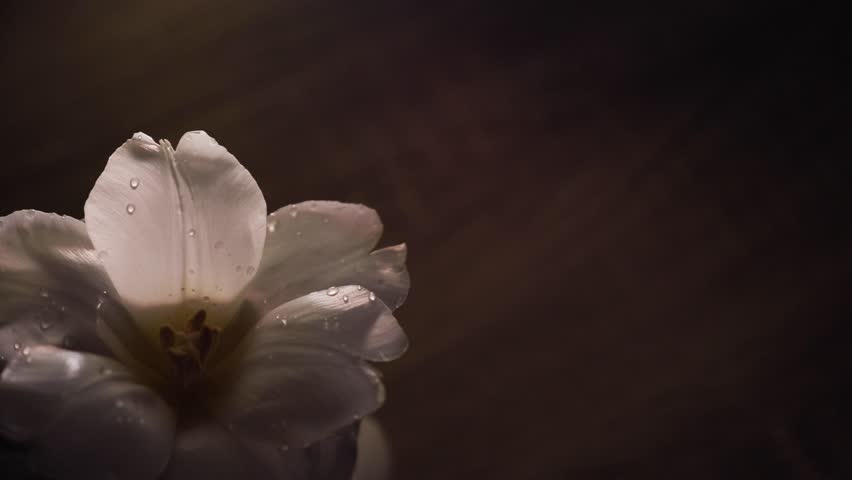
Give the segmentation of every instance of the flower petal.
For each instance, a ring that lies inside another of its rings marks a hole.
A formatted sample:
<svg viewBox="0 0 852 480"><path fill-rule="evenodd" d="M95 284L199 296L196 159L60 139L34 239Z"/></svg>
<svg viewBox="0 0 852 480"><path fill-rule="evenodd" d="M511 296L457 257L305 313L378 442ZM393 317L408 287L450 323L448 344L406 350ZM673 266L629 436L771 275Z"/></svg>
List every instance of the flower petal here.
<svg viewBox="0 0 852 480"><path fill-rule="evenodd" d="M375 211L362 205L314 201L283 207L269 216L266 248L258 274L251 286L250 296L256 304L268 306L266 310L308 293L336 285L361 285L373 291L391 308L401 305L408 291L409 280L405 265L406 250L404 245L382 249L370 254L381 236L382 224Z"/></svg>
<svg viewBox="0 0 852 480"><path fill-rule="evenodd" d="M13 360L0 376L0 428L6 434L18 441L25 440L31 447L31 458L34 469L50 477L68 479L118 478L126 479L151 479L160 473L167 463L172 446L175 420L172 412L154 392L136 383L134 377L121 364L101 356L68 351L46 346L37 346Z"/></svg>
<svg viewBox="0 0 852 480"><path fill-rule="evenodd" d="M189 132L182 137L175 152L165 140L157 144L144 134L137 134L114 152L91 193L85 207L87 228L111 278L129 309L138 317L145 317L146 306L209 302L206 308L215 320L216 305L229 305L251 279L262 255L266 232L266 204L256 182L238 160L204 132ZM160 318L169 314L159 310L155 315Z"/></svg>
<svg viewBox="0 0 852 480"><path fill-rule="evenodd" d="M262 319L255 328L264 342L275 343L277 349L289 345L310 345L343 352L372 361L387 361L395 359L402 355L408 347L407 337L388 308L371 292L359 286L349 285L312 293L291 301L273 310Z"/></svg>
<svg viewBox="0 0 852 480"><path fill-rule="evenodd" d="M237 434L259 440L283 442L290 446L303 446L318 440L376 410L384 401L384 391L377 372L363 362L347 353L317 345L284 342L279 335L268 336L268 328L257 328L252 331L235 354L237 358L213 374L219 382L210 395L218 400L213 407L214 414L225 424L232 425Z"/></svg>
<svg viewBox="0 0 852 480"><path fill-rule="evenodd" d="M249 478L261 480L350 480L356 455L354 432L351 427L305 449L297 448L283 448L280 443L251 440L239 437L215 421L208 419L191 424L178 432L174 451L169 465L159 480L180 480L200 478L217 479Z"/></svg>
<svg viewBox="0 0 852 480"><path fill-rule="evenodd" d="M68 217L28 210L16 212L0 219L0 358L10 359L24 347L39 344L59 345L105 355L108 351L95 333L95 313L98 301L113 291L111 283L96 254L81 221Z"/></svg>
<svg viewBox="0 0 852 480"><path fill-rule="evenodd" d="M386 436L381 427L374 417L370 416L365 418L360 425L357 443L358 456L352 480L385 480L390 478L391 464L390 448Z"/></svg>

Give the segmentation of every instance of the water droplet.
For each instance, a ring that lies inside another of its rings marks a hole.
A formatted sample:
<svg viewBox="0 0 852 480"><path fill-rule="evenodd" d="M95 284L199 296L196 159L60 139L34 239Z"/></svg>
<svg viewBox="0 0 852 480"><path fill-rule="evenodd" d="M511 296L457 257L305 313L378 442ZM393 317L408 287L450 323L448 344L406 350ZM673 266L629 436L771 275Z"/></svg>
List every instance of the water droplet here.
<svg viewBox="0 0 852 480"><path fill-rule="evenodd" d="M278 316L280 317L279 320L283 326L287 326L288 324L288 320L286 316Z"/></svg>
<svg viewBox="0 0 852 480"><path fill-rule="evenodd" d="M140 181L139 179L134 177L130 179L130 187L135 190L136 189L140 186Z"/></svg>
<svg viewBox="0 0 852 480"><path fill-rule="evenodd" d="M43 298L48 298L50 295L47 289L41 289L39 292L39 296Z"/></svg>
<svg viewBox="0 0 852 480"><path fill-rule="evenodd" d="M363 289L364 288L360 285L358 285L357 287L356 285L356 290L358 291L362 291Z"/></svg>
<svg viewBox="0 0 852 480"><path fill-rule="evenodd" d="M191 237L195 237L196 235L196 230L193 228L191 228L190 230L189 228L188 235Z"/></svg>
<svg viewBox="0 0 852 480"><path fill-rule="evenodd" d="M329 287L327 291L327 295L332 296L334 296L338 294L339 290L337 287L333 286L331 287Z"/></svg>
<svg viewBox="0 0 852 480"><path fill-rule="evenodd" d="M100 261L104 261L108 256L109 255L108 251L104 250L102 251L100 251L97 256Z"/></svg>
<svg viewBox="0 0 852 480"><path fill-rule="evenodd" d="M214 243L214 249L220 249L224 247L224 242L220 240Z"/></svg>
<svg viewBox="0 0 852 480"><path fill-rule="evenodd" d="M371 292L370 292L368 297L370 301L374 301L376 300L376 296L375 293Z"/></svg>
<svg viewBox="0 0 852 480"><path fill-rule="evenodd" d="M52 325L49 321L45 320L41 320L43 321L40 321L39 326L42 331L45 331L49 329Z"/></svg>
<svg viewBox="0 0 852 480"><path fill-rule="evenodd" d="M279 448L279 449L283 454L283 452L287 452L289 450L289 446L286 444L282 444Z"/></svg>
<svg viewBox="0 0 852 480"><path fill-rule="evenodd" d="M30 351L30 347L24 347L21 352L22 354L22 355L26 356L30 354L31 350Z"/></svg>
<svg viewBox="0 0 852 480"><path fill-rule="evenodd" d="M357 421L361 419L362 418L360 414L353 414L352 417L353 420Z"/></svg>
<svg viewBox="0 0 852 480"><path fill-rule="evenodd" d="M344 303L348 303L349 301L349 297L348 295L344 295L342 298Z"/></svg>
<svg viewBox="0 0 852 480"><path fill-rule="evenodd" d="M110 374L112 370L105 366L101 366L99 369L99 374L104 375Z"/></svg>
<svg viewBox="0 0 852 480"><path fill-rule="evenodd" d="M21 346L19 343L14 343L13 346L14 350L16 350L16 351L20 350Z"/></svg>
<svg viewBox="0 0 852 480"><path fill-rule="evenodd" d="M328 224L329 223L329 219L327 218L323 218L323 222L324 224Z"/></svg>
<svg viewBox="0 0 852 480"><path fill-rule="evenodd" d="M131 215L135 213L136 208L134 204L127 204L126 208L126 212Z"/></svg>
<svg viewBox="0 0 852 480"><path fill-rule="evenodd" d="M268 222L267 229L269 233L274 233L276 230L277 223L274 221Z"/></svg>
<svg viewBox="0 0 852 480"><path fill-rule="evenodd" d="M298 210L294 207L292 207L289 213L290 217L295 218L298 214Z"/></svg>
<svg viewBox="0 0 852 480"><path fill-rule="evenodd" d="M118 408L123 408L125 405L124 401L119 399L115 401L115 406Z"/></svg>
<svg viewBox="0 0 852 480"><path fill-rule="evenodd" d="M34 210L30 209L31 210L26 210L24 214L25 218L29 219L33 219L36 215L36 213Z"/></svg>
<svg viewBox="0 0 852 480"><path fill-rule="evenodd" d="M236 265L235 269L237 272L241 272L242 270L242 265Z"/></svg>
<svg viewBox="0 0 852 480"><path fill-rule="evenodd" d="M254 266L249 266L246 268L246 272L248 275L252 275L255 271L256 270Z"/></svg>
<svg viewBox="0 0 852 480"><path fill-rule="evenodd" d="M300 237L302 236L302 232L301 231L297 231L296 234L296 236Z"/></svg>
<svg viewBox="0 0 852 480"><path fill-rule="evenodd" d="M203 299L204 302L208 302L209 303L211 299L209 296L204 296Z"/></svg>

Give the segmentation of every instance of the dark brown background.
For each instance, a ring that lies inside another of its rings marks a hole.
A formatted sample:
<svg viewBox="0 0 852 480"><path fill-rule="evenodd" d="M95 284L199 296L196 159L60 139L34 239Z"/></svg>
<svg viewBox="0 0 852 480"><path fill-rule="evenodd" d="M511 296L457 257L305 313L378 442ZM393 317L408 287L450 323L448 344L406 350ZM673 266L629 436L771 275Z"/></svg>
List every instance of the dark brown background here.
<svg viewBox="0 0 852 480"><path fill-rule="evenodd" d="M7 2L3 4L0 214L27 207L81 216L83 203L110 153L135 130L175 140L186 130L205 129L236 154L257 178L271 208L310 198L362 202L379 209L386 226L386 244L408 241L413 285L408 303L397 313L413 344L407 356L385 368L390 400L379 414L394 442L398 479L662 479L852 479L852 397L844 392L850 381L850 260L848 95L832 11L745 7L738 3L642 4L642 8L570 6L501 1L438 2L317 0L220 3L192 2Z"/></svg>

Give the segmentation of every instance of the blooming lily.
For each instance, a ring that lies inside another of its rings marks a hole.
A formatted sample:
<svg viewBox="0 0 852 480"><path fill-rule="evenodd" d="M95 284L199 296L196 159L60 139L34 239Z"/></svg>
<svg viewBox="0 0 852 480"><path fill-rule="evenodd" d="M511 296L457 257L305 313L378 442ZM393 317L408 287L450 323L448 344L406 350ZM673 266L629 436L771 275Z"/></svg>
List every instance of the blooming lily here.
<svg viewBox="0 0 852 480"><path fill-rule="evenodd" d="M409 289L405 244L373 251L383 229L375 210L359 205L315 200L285 207L267 216L266 202L255 180L236 158L203 131L185 133L176 147L138 132L114 152L85 204L85 221L26 209L0 219L0 436L27 446L33 469L53 479L120 480L347 478L354 455L352 439L359 419L380 407L385 396L378 373L367 363L394 360L407 349L407 339L391 312L403 302Z"/></svg>

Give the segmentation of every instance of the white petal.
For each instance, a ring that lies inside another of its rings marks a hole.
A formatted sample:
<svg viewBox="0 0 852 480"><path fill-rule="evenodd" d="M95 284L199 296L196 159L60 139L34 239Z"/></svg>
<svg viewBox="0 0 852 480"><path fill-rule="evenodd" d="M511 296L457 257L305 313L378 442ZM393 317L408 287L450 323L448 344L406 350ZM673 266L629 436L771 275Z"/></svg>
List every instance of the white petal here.
<svg viewBox="0 0 852 480"><path fill-rule="evenodd" d="M358 458L352 480L385 480L390 478L391 464L390 448L386 436L378 422L371 416L366 418L361 422L357 442Z"/></svg>
<svg viewBox="0 0 852 480"><path fill-rule="evenodd" d="M252 331L241 347L237 361L229 362L230 370L214 372L217 381L221 382L211 394L216 397L215 414L223 423L232 425L237 433L254 439L270 441L282 441L291 446L301 446L318 440L376 410L384 401L384 392L377 372L367 365L346 353L312 344L305 345L282 342L279 336L266 337L265 329L261 328Z"/></svg>
<svg viewBox="0 0 852 480"><path fill-rule="evenodd" d="M95 333L95 310L100 298L112 292L112 286L92 246L83 223L73 218L29 210L16 212L0 219L0 358L10 359L24 347L39 344L62 345L71 348L104 354L108 351Z"/></svg>
<svg viewBox="0 0 852 480"><path fill-rule="evenodd" d="M30 446L33 468L50 477L66 479L95 479L116 478L141 480L155 478L166 465L172 446L175 420L171 411L154 392L138 384L130 373L121 364L103 357L42 346L33 348L10 363L0 377L0 429L16 440L27 440Z"/></svg>
<svg viewBox="0 0 852 480"><path fill-rule="evenodd" d="M248 478L262 480L350 480L356 453L354 437L350 429L328 438L306 449L285 447L280 442L264 442L243 438L212 420L205 419L193 423L178 432L174 451L169 466L159 480L213 479L227 479Z"/></svg>
<svg viewBox="0 0 852 480"><path fill-rule="evenodd" d="M158 145L138 134L115 151L91 193L85 207L87 227L94 244L103 257L109 275L130 310L139 317L149 316L145 307L183 304L186 300L199 302L208 296L210 304L205 307L214 319L217 305L229 305L251 279L260 261L266 234L265 201L254 179L235 157L203 132L189 132L183 136L175 152L164 140ZM168 316L168 312L158 311L157 317Z"/></svg>
<svg viewBox="0 0 852 480"><path fill-rule="evenodd" d="M350 285L312 293L291 301L273 310L262 319L255 328L255 335L263 338L263 342L275 343L277 348L283 348L287 345L310 345L343 352L372 361L387 361L395 359L402 355L408 347L407 337L388 308L368 290Z"/></svg>
<svg viewBox="0 0 852 480"><path fill-rule="evenodd" d="M250 296L263 312L265 306L271 308L308 293L336 285L361 285L373 291L391 308L401 305L408 291L409 281L405 265L405 246L390 247L369 254L381 237L382 225L376 211L361 205L313 201L285 207L270 215L266 248L258 275L252 284Z"/></svg>

